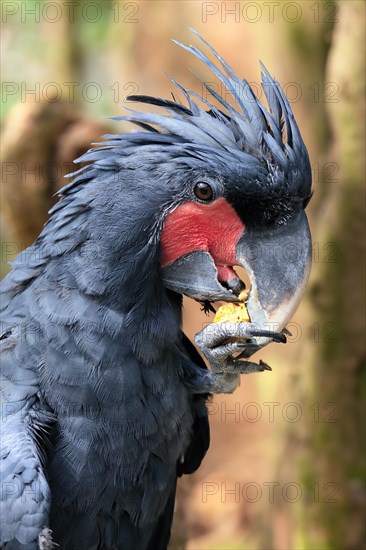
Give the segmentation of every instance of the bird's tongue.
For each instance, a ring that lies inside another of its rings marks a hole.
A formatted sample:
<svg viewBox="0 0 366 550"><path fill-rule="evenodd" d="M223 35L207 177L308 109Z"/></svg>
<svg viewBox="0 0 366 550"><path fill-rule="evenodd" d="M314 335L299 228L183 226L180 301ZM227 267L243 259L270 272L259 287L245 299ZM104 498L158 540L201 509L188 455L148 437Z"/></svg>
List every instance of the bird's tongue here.
<svg viewBox="0 0 366 550"><path fill-rule="evenodd" d="M222 265L216 265L218 272L218 280L222 283L227 283L231 280L234 279L238 279L238 276L234 270L232 266Z"/></svg>
<svg viewBox="0 0 366 550"><path fill-rule="evenodd" d="M235 271L232 266L224 265L216 265L218 273L218 279L220 283L225 287L233 292L237 297L246 287L245 283L241 280Z"/></svg>

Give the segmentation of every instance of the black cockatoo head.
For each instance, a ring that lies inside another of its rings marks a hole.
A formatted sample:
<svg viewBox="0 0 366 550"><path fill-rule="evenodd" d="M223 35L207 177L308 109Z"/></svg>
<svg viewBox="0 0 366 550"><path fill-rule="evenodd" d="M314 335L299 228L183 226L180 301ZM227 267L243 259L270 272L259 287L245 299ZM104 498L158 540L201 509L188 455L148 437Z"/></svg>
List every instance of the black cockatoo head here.
<svg viewBox="0 0 366 550"><path fill-rule="evenodd" d="M173 167L180 176L179 187L174 190L174 200L165 213L161 236L161 265L166 287L201 301L235 301L243 287L233 266L243 266L250 277L251 288L247 305L251 320L262 327L271 322L271 328L279 330L288 322L299 302L309 275L311 258L311 239L304 210L311 195L311 170L308 155L288 101L280 86L262 65L262 88L268 103L268 110L255 95L247 82L238 78L224 60L206 43L220 63L224 71L217 67L200 51L192 46L182 46L203 61L222 82L236 103L235 108L204 82L207 91L218 101L216 106L201 97L178 86L188 100L188 108L178 103L144 96L133 96L128 99L160 106L170 111L170 117L153 114L134 113L126 118L144 126L149 131L154 131L151 125L159 127L157 138L166 137L175 149ZM195 97L208 106L206 110L201 109L193 99Z"/></svg>
<svg viewBox="0 0 366 550"><path fill-rule="evenodd" d="M224 84L233 101L229 103L211 87L202 82L213 102L173 82L186 99L187 104L145 96L131 96L126 99L164 108L169 114L130 111L128 115L117 118L133 122L143 129L134 133L107 137L110 141L105 147L88 153L83 159L94 162L97 169L110 168L113 158L123 168L126 199L130 201L123 212L126 219L130 206L137 221L139 211L142 221L138 230L144 245L156 246L161 276L167 289L203 302L224 301L238 301L238 295L244 287L233 267L242 266L248 274L251 285L247 306L252 321L264 329L269 323L272 330L282 330L300 301L309 274L311 259L311 240L306 216L304 210L311 196L311 170L308 155L288 101L280 86L262 65L262 87L268 107L259 100L246 80L240 80L222 58L204 41L221 65L222 71L194 46L179 45L198 57ZM146 180L146 195L142 191L141 177ZM130 189L126 178L128 172L132 175ZM139 174L138 193L135 182L137 170ZM267 341L262 337L257 343L264 345ZM205 106L200 107L195 99Z"/></svg>

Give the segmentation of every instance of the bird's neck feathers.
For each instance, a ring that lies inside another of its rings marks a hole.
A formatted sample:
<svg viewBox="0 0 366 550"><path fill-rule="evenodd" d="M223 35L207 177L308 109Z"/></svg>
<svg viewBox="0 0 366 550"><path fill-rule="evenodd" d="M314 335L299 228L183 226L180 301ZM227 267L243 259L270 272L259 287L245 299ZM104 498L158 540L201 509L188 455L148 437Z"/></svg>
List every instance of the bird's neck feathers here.
<svg viewBox="0 0 366 550"><path fill-rule="evenodd" d="M82 186L74 196L66 194L60 204L59 214L54 211L50 224L55 226L53 238L58 239L57 218L65 219L71 211L75 213L68 223L71 233L71 240L84 233L84 240L76 248L65 255L64 266L78 288L85 293L104 305L120 311L125 317L125 326L135 333L136 346L141 348L139 352L150 359L154 357L152 348L159 343L161 347L175 341L179 332L181 323L181 299L163 287L159 269L160 250L158 228L162 198L147 186L141 187L140 181L134 183L130 174L121 173L106 175L101 179L95 179ZM80 205L79 214L75 206Z"/></svg>
<svg viewBox="0 0 366 550"><path fill-rule="evenodd" d="M156 223L162 198L145 187L145 197L141 185L133 182L135 175L105 171L101 176L88 167L83 174L75 179L63 192L63 197L52 210L50 218L36 242L19 256L15 263L15 269L9 275L10 295L23 291L41 276L42 285L80 292L95 303L111 309L124 316L124 326L129 332L134 331L137 351L151 360L155 357L151 349L158 342L162 347L171 345L177 338L181 323L181 305L179 299L174 299L163 286L159 271L159 241L156 235Z"/></svg>

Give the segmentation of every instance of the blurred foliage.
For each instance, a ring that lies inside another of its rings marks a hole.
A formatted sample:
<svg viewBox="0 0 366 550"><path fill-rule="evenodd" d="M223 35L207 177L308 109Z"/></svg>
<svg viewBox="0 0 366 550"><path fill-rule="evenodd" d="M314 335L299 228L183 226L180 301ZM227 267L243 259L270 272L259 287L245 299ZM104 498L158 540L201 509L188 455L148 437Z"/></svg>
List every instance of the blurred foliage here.
<svg viewBox="0 0 366 550"><path fill-rule="evenodd" d="M172 549L270 549L359 550L364 544L365 479L364 460L365 377L364 372L364 251L364 90L365 3L360 0L281 2L124 1L116 0L57 2L24 1L2 3L2 161L20 166L19 172L2 178L2 207L4 238L2 270L11 253L5 246L29 244L40 229L55 192L62 184L63 169L109 126L117 133L128 127L103 118L119 115L127 94L140 93L166 97L176 91L164 71L186 86L202 94L201 84L187 69L192 66L207 82L214 80L205 67L169 41L173 39L198 44L188 28L193 27L212 43L238 74L243 76L259 91L259 58L263 61L287 92L311 156L315 195L308 208L314 243L314 266L307 295L291 324L294 335L285 348L268 347L260 356L274 367L273 373L245 378L234 396L215 396L211 408L212 446L199 472L180 483ZM185 329L191 337L208 321L194 304L185 300ZM60 177L42 177L37 181L27 173L35 163L45 164L61 163ZM242 489L249 483L257 483L263 493L258 502L243 498ZM281 489L294 482L301 488L301 498L295 500L281 498ZM299 406L302 415L296 423L285 418L284 411L289 402ZM260 406L261 418L253 423L244 413L249 402ZM203 490L207 483L214 483L218 492L204 499ZM279 483L277 497L271 500L266 483ZM271 420L265 403L277 404L275 417ZM238 483L241 491L239 500L228 490ZM336 405L334 421L329 421L332 403ZM335 503L329 496L335 487ZM335 340L330 329L336 327Z"/></svg>

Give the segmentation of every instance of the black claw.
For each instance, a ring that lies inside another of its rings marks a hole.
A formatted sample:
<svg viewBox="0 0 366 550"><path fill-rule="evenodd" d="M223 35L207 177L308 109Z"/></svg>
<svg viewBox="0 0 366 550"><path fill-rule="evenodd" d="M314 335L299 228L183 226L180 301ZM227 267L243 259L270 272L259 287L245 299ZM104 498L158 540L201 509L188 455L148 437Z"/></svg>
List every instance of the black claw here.
<svg viewBox="0 0 366 550"><path fill-rule="evenodd" d="M292 334L287 328L283 328L285 329L282 329L281 333L291 337L292 335Z"/></svg>
<svg viewBox="0 0 366 550"><path fill-rule="evenodd" d="M274 342L282 343L286 343L287 341L285 334L277 332L266 330L254 329L250 331L251 336L255 336L272 338Z"/></svg>
<svg viewBox="0 0 366 550"><path fill-rule="evenodd" d="M237 345L238 347L243 348L259 348L258 344L254 342L238 342Z"/></svg>
<svg viewBox="0 0 366 550"><path fill-rule="evenodd" d="M217 313L216 312L216 310L211 303L207 300L203 302L200 302L201 306L201 311L203 311L207 316L209 312Z"/></svg>
<svg viewBox="0 0 366 550"><path fill-rule="evenodd" d="M272 371L272 368L266 363L261 360L259 360L259 365L263 367L263 370L267 370Z"/></svg>

